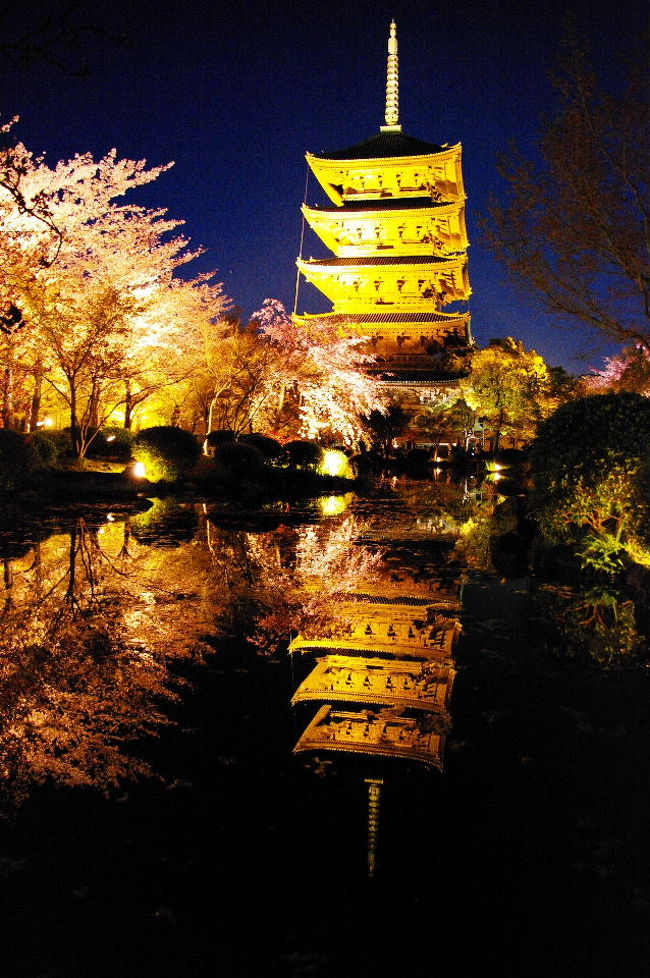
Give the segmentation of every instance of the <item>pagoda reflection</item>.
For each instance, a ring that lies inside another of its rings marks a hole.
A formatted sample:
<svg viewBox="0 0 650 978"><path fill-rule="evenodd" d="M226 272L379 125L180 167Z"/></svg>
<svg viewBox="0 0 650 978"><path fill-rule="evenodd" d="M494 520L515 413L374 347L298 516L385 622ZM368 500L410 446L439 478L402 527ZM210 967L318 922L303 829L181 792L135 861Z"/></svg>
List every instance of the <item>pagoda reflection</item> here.
<svg viewBox="0 0 650 978"><path fill-rule="evenodd" d="M292 705L315 703L318 708L294 746L294 754L309 755L322 764L322 755L365 756L369 768L362 777L367 788L367 873L372 878L377 870L381 799L391 763L443 771L446 738L451 726L450 704L456 671L455 656L461 631L459 602L455 587L443 579L444 551L449 544L447 533L431 537L423 548L415 542L405 563L400 560L401 547L388 543L379 565L372 566L367 576L358 581L355 590L331 595L327 614L305 628L290 644L290 652L315 657L314 667L294 691ZM395 527L381 527L389 541L395 537Z"/></svg>
<svg viewBox="0 0 650 978"><path fill-rule="evenodd" d="M298 635L289 646L292 652L317 654L315 666L294 693L292 704L314 700L322 705L298 741L294 751L339 751L419 761L442 769L446 734L451 722L449 707L455 674L454 659L461 628L457 615L459 605L453 593L443 589L438 580L428 582L429 595L423 594L424 584L404 573L396 582L388 554L384 574L374 574L356 593L340 595L331 605L332 622L325 635L313 637Z"/></svg>

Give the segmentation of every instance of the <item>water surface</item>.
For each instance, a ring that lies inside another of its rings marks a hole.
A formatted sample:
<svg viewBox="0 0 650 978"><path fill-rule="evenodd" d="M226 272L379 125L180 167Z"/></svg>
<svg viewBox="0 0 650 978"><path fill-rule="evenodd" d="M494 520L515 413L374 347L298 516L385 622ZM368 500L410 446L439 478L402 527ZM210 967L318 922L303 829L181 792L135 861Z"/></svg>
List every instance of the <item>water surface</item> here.
<svg viewBox="0 0 650 978"><path fill-rule="evenodd" d="M465 575L453 545L476 500L470 485L387 480L363 498L348 496L248 513L235 507L157 501L145 512L97 507L14 518L0 528L0 554L3 558L1 759L6 790L0 861L6 904L4 946L11 976L327 976L497 972L510 976L636 976L643 973L645 680L636 673L600 674L557 656L528 581L504 582ZM364 721L373 735L386 707L368 700L291 699L322 657L367 659L374 683L381 663L403 660L448 684L450 695L390 714L420 725L431 750L382 752L360 749L294 749L324 706ZM457 620L464 635L454 648L435 638ZM298 636L320 648L287 654L287 643Z"/></svg>

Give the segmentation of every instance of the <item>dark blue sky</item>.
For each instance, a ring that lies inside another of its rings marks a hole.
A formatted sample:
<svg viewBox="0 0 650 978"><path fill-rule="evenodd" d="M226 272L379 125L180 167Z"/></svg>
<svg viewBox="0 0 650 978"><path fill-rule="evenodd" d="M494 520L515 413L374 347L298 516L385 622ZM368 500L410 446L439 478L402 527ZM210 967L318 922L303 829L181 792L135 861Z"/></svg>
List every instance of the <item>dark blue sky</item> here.
<svg viewBox="0 0 650 978"><path fill-rule="evenodd" d="M548 79L568 9L574 10L580 30L589 36L597 63L614 72L616 59L647 18L646 2L577 0L540 2L459 0L455 3L392 0L240 2L185 0L114 0L99 11L96 4L79 3L72 23L92 23L132 37L127 47L94 37L66 56L72 64L81 56L90 63L90 77L78 80L45 65L22 69L6 61L0 66L0 117L22 116L17 134L33 151L46 153L50 163L89 150L99 155L115 146L120 156L146 159L153 165L175 160L175 167L142 193L144 201L186 221L186 234L209 250L202 266L217 268L227 294L248 316L270 295L292 307L306 170L305 153L341 148L373 135L383 122L387 32L392 16L398 21L401 121L406 133L431 142L463 143L470 253L473 331L480 346L495 336L512 335L575 372L586 370L604 351L600 338L581 335L575 326L558 329L546 314L516 296L503 271L480 244L478 224L490 195L501 190L494 163L512 139L529 145L543 113L551 110L553 93ZM37 23L40 15L68 6L61 0L15 0L3 26L4 37ZM316 293L303 284L299 309L316 310ZM304 252L318 254L318 242L307 237Z"/></svg>

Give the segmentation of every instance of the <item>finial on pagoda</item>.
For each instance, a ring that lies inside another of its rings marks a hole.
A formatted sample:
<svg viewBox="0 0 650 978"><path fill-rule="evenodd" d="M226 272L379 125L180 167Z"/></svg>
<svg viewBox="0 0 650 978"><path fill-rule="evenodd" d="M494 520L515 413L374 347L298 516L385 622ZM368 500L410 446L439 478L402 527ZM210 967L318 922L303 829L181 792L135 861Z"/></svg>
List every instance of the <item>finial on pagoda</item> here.
<svg viewBox="0 0 650 978"><path fill-rule="evenodd" d="M382 131L402 131L399 122L399 73L398 46L395 20L391 21L388 43L387 74L386 93L385 126L380 127Z"/></svg>

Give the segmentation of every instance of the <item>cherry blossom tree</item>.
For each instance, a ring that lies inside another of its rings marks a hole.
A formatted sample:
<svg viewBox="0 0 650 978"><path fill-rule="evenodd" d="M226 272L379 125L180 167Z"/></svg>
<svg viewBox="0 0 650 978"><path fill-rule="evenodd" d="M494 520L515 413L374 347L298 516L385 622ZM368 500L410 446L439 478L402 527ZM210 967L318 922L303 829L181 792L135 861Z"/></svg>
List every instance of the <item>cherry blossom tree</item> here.
<svg viewBox="0 0 650 978"><path fill-rule="evenodd" d="M292 436L311 438L340 437L347 445L355 445L364 432L361 420L375 410L384 413L388 407L388 398L367 371L374 359L360 351L361 339L342 336L339 329L322 320L312 320L306 326L289 316L279 300L267 299L259 312L253 316L264 342L269 345L273 353L273 373L269 378L265 410L271 431L277 430L287 412L293 423Z"/></svg>
<svg viewBox="0 0 650 978"><path fill-rule="evenodd" d="M583 379L582 384L588 394L628 391L650 397L650 350L644 345L639 343L625 349L615 357L605 359L605 366L599 370L593 370L592 375Z"/></svg>
<svg viewBox="0 0 650 978"><path fill-rule="evenodd" d="M123 404L127 426L134 406L162 385L179 382L189 372L189 340L197 338L198 320L205 319L208 329L228 303L211 275L185 279L176 273L200 254L177 230L182 222L168 218L164 209L150 209L117 201L133 188L153 181L171 165L147 168L146 161L119 160L114 150L98 161L87 153L51 167L20 144L5 151L0 163L0 250L10 257L0 272L0 320L10 323L12 314L22 328L4 328L15 344L31 333L37 352L30 362L35 380L44 377L68 406L76 455L84 456L95 429Z"/></svg>
<svg viewBox="0 0 650 978"><path fill-rule="evenodd" d="M374 410L384 413L387 409L387 397L368 373L372 358L359 351L360 339L343 337L339 330L318 319L305 326L292 318L279 300L267 299L245 328L237 319L225 317L204 336L204 379L212 388L208 425L209 430L228 429L238 434L255 429L279 438L338 438L353 446L363 435L362 418Z"/></svg>
<svg viewBox="0 0 650 978"><path fill-rule="evenodd" d="M5 561L0 596L0 801L4 794L16 802L26 797L34 784L51 783L92 786L107 793L131 779L157 773L128 746L140 738L154 736L172 721L167 707L178 697L182 682L173 666L180 660L199 661L208 649L203 640L218 606L218 591L203 600L202 590L209 564L189 542L171 550L138 543L133 527L138 517L128 522L109 522L101 526L80 517L21 557Z"/></svg>

